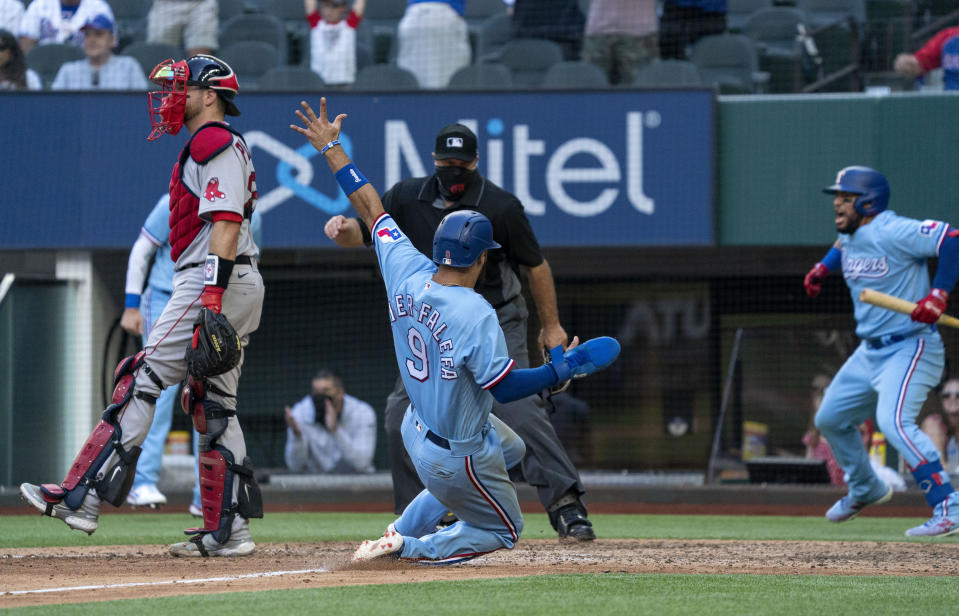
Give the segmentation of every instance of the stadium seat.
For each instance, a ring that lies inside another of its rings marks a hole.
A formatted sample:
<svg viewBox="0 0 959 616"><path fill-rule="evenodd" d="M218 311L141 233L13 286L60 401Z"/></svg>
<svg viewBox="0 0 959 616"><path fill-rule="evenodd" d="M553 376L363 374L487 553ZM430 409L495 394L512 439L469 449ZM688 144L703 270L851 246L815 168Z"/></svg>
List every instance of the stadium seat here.
<svg viewBox="0 0 959 616"><path fill-rule="evenodd" d="M544 76L540 86L544 88L563 89L604 89L610 86L605 72L594 64L581 61L561 61L549 67Z"/></svg>
<svg viewBox="0 0 959 616"><path fill-rule="evenodd" d="M259 81L259 90L264 91L295 92L313 92L322 91L326 85L320 76L308 68L297 66L273 67L263 74Z"/></svg>
<svg viewBox="0 0 959 616"><path fill-rule="evenodd" d="M372 49L375 62L380 63L388 62L395 46L396 33L398 23L405 13L408 0L368 0L363 19L371 29L373 38L373 45Z"/></svg>
<svg viewBox="0 0 959 616"><path fill-rule="evenodd" d="M373 57L373 53L371 48L361 45L356 45L356 67L358 71L375 63Z"/></svg>
<svg viewBox="0 0 959 616"><path fill-rule="evenodd" d="M175 46L164 43L150 43L143 41L136 41L123 49L122 55L130 56L137 60L143 70L145 75L149 76L152 70L161 62L167 59L179 60L185 55L183 50Z"/></svg>
<svg viewBox="0 0 959 616"><path fill-rule="evenodd" d="M262 12L257 6L255 11L252 6L248 6L245 0L218 0L218 20L221 27L227 21L231 18L249 12Z"/></svg>
<svg viewBox="0 0 959 616"><path fill-rule="evenodd" d="M743 34L753 40L759 57L760 68L770 74L769 91L775 93L785 93L798 91L802 84L800 69L800 61L802 53L801 44L797 38L800 26L805 27L805 14L800 10L788 7L773 7L760 10L752 14L743 27Z"/></svg>
<svg viewBox="0 0 959 616"><path fill-rule="evenodd" d="M477 28L476 45L474 56L479 61L484 61L488 57L492 56L501 49L504 44L512 38L512 16L508 14L501 14L488 18Z"/></svg>
<svg viewBox="0 0 959 616"><path fill-rule="evenodd" d="M543 80L548 69L555 64L563 61L563 51L560 45L548 39L521 38L509 40L491 59L504 65L511 70L514 86L524 87L534 87L539 85Z"/></svg>
<svg viewBox="0 0 959 616"><path fill-rule="evenodd" d="M751 14L761 9L772 7L774 4L773 0L728 0L727 5L727 12L726 16L727 30L734 33L741 32L743 26Z"/></svg>
<svg viewBox="0 0 959 616"><path fill-rule="evenodd" d="M645 86L703 85L704 81L696 64L694 62L672 59L656 60L639 69L634 80L634 85Z"/></svg>
<svg viewBox="0 0 959 616"><path fill-rule="evenodd" d="M37 72L41 79L45 88L49 88L61 65L67 62L82 59L86 56L80 47L68 44L46 44L33 46L27 54L25 58L27 66Z"/></svg>
<svg viewBox="0 0 959 616"><path fill-rule="evenodd" d="M151 3L150 0L108 0L117 28L117 40L118 48L122 49L132 42L145 39L146 17Z"/></svg>
<svg viewBox="0 0 959 616"><path fill-rule="evenodd" d="M310 27L305 17L303 0L262 0L264 12L277 18L283 23L286 33L289 57L287 61L291 64L309 65L309 45Z"/></svg>
<svg viewBox="0 0 959 616"><path fill-rule="evenodd" d="M806 25L806 17L803 11L788 7L772 7L755 11L747 20L743 27L742 33L754 41L757 51L761 54L778 54L793 57L799 52L799 45L797 39L799 24Z"/></svg>
<svg viewBox="0 0 959 616"><path fill-rule="evenodd" d="M271 69L282 66L281 58L277 49L268 43L256 40L251 40L232 43L220 49L218 55L232 67L238 76L241 89L258 89L260 78Z"/></svg>
<svg viewBox="0 0 959 616"><path fill-rule="evenodd" d="M469 65L460 69L453 74L448 85L449 89L470 90L485 90L508 89L512 87L512 78L510 70L502 64L492 63L481 63Z"/></svg>
<svg viewBox="0 0 959 616"><path fill-rule="evenodd" d="M502 0L467 0L465 10L465 18L468 24L479 24L491 17L495 15L506 14L506 6Z"/></svg>
<svg viewBox="0 0 959 616"><path fill-rule="evenodd" d="M353 87L354 90L368 91L411 90L419 89L420 85L414 74L396 65L388 64L373 64L358 71Z"/></svg>
<svg viewBox="0 0 959 616"><path fill-rule="evenodd" d="M759 73L758 55L751 39L743 35L727 34L704 36L693 45L690 55L691 61L697 66L704 83L716 85L723 94L755 93L758 86L768 80L768 74Z"/></svg>
<svg viewBox="0 0 959 616"><path fill-rule="evenodd" d="M861 31L863 30L866 22L866 0L797 0L796 7L804 12L806 16L806 25L811 29L822 27L852 17Z"/></svg>
<svg viewBox="0 0 959 616"><path fill-rule="evenodd" d="M279 53L282 63L287 63L287 40L285 27L279 18L272 15L262 14L241 14L228 19L222 26L219 37L220 50L229 47L236 43L260 41L266 43L271 46Z"/></svg>
<svg viewBox="0 0 959 616"><path fill-rule="evenodd" d="M478 47L479 33L484 23L492 17L506 14L506 6L502 0L470 0L466 3L465 14L472 53L474 58L478 57Z"/></svg>

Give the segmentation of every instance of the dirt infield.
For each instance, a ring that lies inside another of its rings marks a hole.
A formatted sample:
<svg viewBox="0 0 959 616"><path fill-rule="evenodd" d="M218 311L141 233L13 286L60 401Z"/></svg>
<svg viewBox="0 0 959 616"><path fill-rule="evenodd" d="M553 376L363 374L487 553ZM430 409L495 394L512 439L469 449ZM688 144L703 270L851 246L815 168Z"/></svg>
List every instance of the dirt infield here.
<svg viewBox="0 0 959 616"><path fill-rule="evenodd" d="M929 543L679 540L599 540L586 544L566 544L553 540L523 540L514 550L497 552L457 566L430 567L385 560L352 567L349 562L355 543L296 544L292 543L259 544L254 556L232 559L178 559L168 555L165 546L107 546L68 548L21 548L0 550L0 608L21 606L212 593L519 576L565 573L691 573L805 574L959 576L959 543Z"/></svg>

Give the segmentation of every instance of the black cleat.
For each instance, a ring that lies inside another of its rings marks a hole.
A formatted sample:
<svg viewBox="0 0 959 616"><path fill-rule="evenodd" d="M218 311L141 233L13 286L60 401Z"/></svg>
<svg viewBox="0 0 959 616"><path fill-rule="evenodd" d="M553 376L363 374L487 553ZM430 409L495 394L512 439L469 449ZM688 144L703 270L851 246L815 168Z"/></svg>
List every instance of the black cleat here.
<svg viewBox="0 0 959 616"><path fill-rule="evenodd" d="M584 512L575 503L564 506L556 512L555 526L560 540L581 541L591 541L597 539L591 524Z"/></svg>

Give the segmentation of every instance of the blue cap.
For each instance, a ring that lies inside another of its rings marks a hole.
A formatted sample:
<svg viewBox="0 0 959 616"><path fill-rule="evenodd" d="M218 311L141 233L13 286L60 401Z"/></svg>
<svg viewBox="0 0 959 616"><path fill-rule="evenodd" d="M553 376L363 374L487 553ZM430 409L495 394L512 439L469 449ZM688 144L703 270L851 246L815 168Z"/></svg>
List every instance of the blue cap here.
<svg viewBox="0 0 959 616"><path fill-rule="evenodd" d="M107 15L102 13L89 17L81 27L80 30L91 28L99 30L108 30L115 34L116 34L114 21Z"/></svg>

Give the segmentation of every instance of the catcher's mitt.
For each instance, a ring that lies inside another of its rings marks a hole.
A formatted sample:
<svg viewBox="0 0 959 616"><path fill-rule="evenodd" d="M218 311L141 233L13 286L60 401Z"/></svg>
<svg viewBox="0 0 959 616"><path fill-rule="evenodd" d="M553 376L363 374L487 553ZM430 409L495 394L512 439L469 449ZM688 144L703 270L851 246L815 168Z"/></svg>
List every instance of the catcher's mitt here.
<svg viewBox="0 0 959 616"><path fill-rule="evenodd" d="M241 358L241 348L238 334L224 314L218 314L204 307L194 323L194 332L192 342L187 348L185 356L188 373L196 379L202 379L227 372L237 365Z"/></svg>

